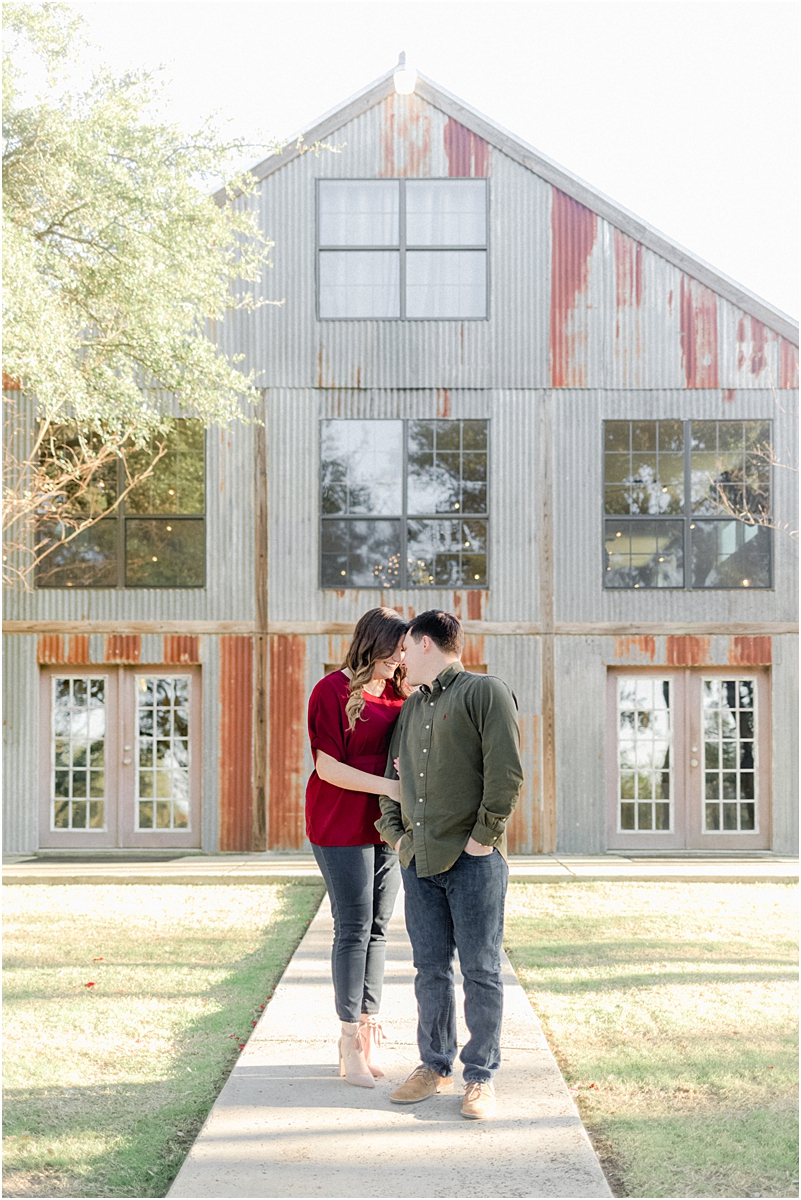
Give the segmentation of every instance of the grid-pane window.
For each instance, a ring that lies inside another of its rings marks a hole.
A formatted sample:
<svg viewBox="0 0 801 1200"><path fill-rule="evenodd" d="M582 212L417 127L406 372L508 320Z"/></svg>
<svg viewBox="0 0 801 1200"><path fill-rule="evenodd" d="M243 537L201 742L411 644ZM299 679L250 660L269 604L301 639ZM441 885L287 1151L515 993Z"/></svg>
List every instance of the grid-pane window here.
<svg viewBox="0 0 801 1200"><path fill-rule="evenodd" d="M702 688L704 756L704 828L706 832L756 832L756 687L754 678L746 679L704 679Z"/></svg>
<svg viewBox="0 0 801 1200"><path fill-rule="evenodd" d="M321 586L333 588L360 587L487 587L488 541L488 422L484 420L326 420L321 425Z"/></svg>
<svg viewBox="0 0 801 1200"><path fill-rule="evenodd" d="M137 828L141 830L189 830L189 692L191 681L187 676L138 676L137 680L136 741L137 780L136 784Z"/></svg>
<svg viewBox="0 0 801 1200"><path fill-rule="evenodd" d="M104 677L64 677L53 678L52 710L51 829L58 830L105 831L106 825L106 681Z"/></svg>
<svg viewBox="0 0 801 1200"><path fill-rule="evenodd" d="M482 180L382 180L362 181L320 180L318 195L318 306L320 319L485 319L487 315L487 183Z"/></svg>
<svg viewBox="0 0 801 1200"><path fill-rule="evenodd" d="M96 588L137 587L203 587L205 579L205 434L201 421L181 418L170 433L142 451L128 451L127 463L116 459L97 472L89 487L64 497L63 514L43 519L37 532L41 543L56 545L37 567L37 587ZM78 449L78 439L65 429L61 434L57 447L62 455ZM127 488L127 479L145 472L152 463L152 470L112 509L115 499ZM80 521L94 516L100 519L72 536Z"/></svg>
<svg viewBox="0 0 801 1200"><path fill-rule="evenodd" d="M618 828L620 832L670 832L672 828L672 750L671 679L640 676L620 676L617 681L618 697L617 711L618 779Z"/></svg>
<svg viewBox="0 0 801 1200"><path fill-rule="evenodd" d="M667 588L770 588L772 539L768 521L770 510L770 423L765 421L607 421L604 425L604 584L607 589Z"/></svg>

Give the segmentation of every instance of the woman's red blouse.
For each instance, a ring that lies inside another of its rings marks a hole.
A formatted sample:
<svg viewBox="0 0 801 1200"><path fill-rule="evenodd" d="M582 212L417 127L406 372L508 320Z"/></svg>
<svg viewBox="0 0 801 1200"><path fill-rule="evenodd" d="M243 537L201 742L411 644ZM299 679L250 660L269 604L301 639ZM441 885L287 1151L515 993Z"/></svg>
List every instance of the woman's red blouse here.
<svg viewBox="0 0 801 1200"><path fill-rule="evenodd" d="M393 729L403 703L391 681L387 681L382 696L374 697L364 692L365 706L352 732L348 727L345 706L350 696L349 679L339 669L322 678L314 688L309 701L308 722L311 746L316 762L316 751L321 750L338 761L370 774L383 776ZM306 830L310 843L322 846L343 846L380 844L381 840L374 825L381 815L377 795L343 789L322 780L315 770L308 781L306 792Z"/></svg>

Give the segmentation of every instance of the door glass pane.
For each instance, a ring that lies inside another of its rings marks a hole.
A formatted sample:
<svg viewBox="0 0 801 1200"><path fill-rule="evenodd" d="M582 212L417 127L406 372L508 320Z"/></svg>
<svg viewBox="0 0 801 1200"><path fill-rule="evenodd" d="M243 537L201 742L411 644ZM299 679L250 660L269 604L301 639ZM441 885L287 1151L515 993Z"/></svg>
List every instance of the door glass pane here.
<svg viewBox="0 0 801 1200"><path fill-rule="evenodd" d="M452 319L481 319L487 316L486 290L486 251L453 251L439 250L435 251L408 251L406 257L406 315L411 318Z"/></svg>
<svg viewBox="0 0 801 1200"><path fill-rule="evenodd" d="M399 251L321 251L319 256L320 318L398 318L400 314L400 264Z"/></svg>
<svg viewBox="0 0 801 1200"><path fill-rule="evenodd" d="M106 830L105 761L106 714L106 678L93 677L55 677L52 683L51 830L79 829L100 832Z"/></svg>
<svg viewBox="0 0 801 1200"><path fill-rule="evenodd" d="M671 832L673 823L671 680L650 676L619 676L617 680L618 813L618 831L633 832Z"/></svg>
<svg viewBox="0 0 801 1200"><path fill-rule="evenodd" d="M756 753L755 730L756 681L752 678L739 679L703 679L702 684L702 724L704 740L704 818L703 825L706 832L756 832Z"/></svg>
<svg viewBox="0 0 801 1200"><path fill-rule="evenodd" d="M189 702L191 682L189 677L138 676L136 680L136 804L137 826L138 830L189 830Z"/></svg>
<svg viewBox="0 0 801 1200"><path fill-rule="evenodd" d="M406 241L408 246L452 246L459 245L482 246L486 245L486 183L482 180L464 181L408 181L406 185Z"/></svg>
<svg viewBox="0 0 801 1200"><path fill-rule="evenodd" d="M320 181L319 188L319 242L321 246L399 246L399 183L392 181L332 181Z"/></svg>

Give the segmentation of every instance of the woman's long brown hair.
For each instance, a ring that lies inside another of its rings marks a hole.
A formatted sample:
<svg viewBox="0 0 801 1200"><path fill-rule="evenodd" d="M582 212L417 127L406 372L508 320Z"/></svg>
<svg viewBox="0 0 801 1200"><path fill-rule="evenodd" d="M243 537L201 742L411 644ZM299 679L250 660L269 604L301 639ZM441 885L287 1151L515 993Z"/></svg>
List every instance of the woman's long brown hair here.
<svg viewBox="0 0 801 1200"><path fill-rule="evenodd" d="M372 679L375 665L379 661L391 658L408 625L396 611L382 607L367 611L358 622L343 665L350 673L350 696L346 705L349 729L352 731L363 710L365 703L363 692L364 685ZM393 675L392 682L398 695L405 698L410 692L405 682L406 667L401 663Z"/></svg>

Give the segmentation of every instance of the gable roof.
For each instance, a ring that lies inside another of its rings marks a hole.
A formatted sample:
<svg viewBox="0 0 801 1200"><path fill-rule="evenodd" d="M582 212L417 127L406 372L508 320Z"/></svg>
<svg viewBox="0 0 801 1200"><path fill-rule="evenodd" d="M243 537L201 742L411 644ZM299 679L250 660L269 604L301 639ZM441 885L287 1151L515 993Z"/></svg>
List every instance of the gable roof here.
<svg viewBox="0 0 801 1200"><path fill-rule="evenodd" d="M793 343L799 346L799 324L783 311L749 290L618 203L426 77L418 74L415 92L419 97L475 133L504 154L680 269ZM270 155L250 170L259 182L294 161L311 144L328 139L338 130L394 93L394 67L362 90L322 116L308 129L290 139L283 153ZM226 203L226 193L222 190L214 195L218 203Z"/></svg>

